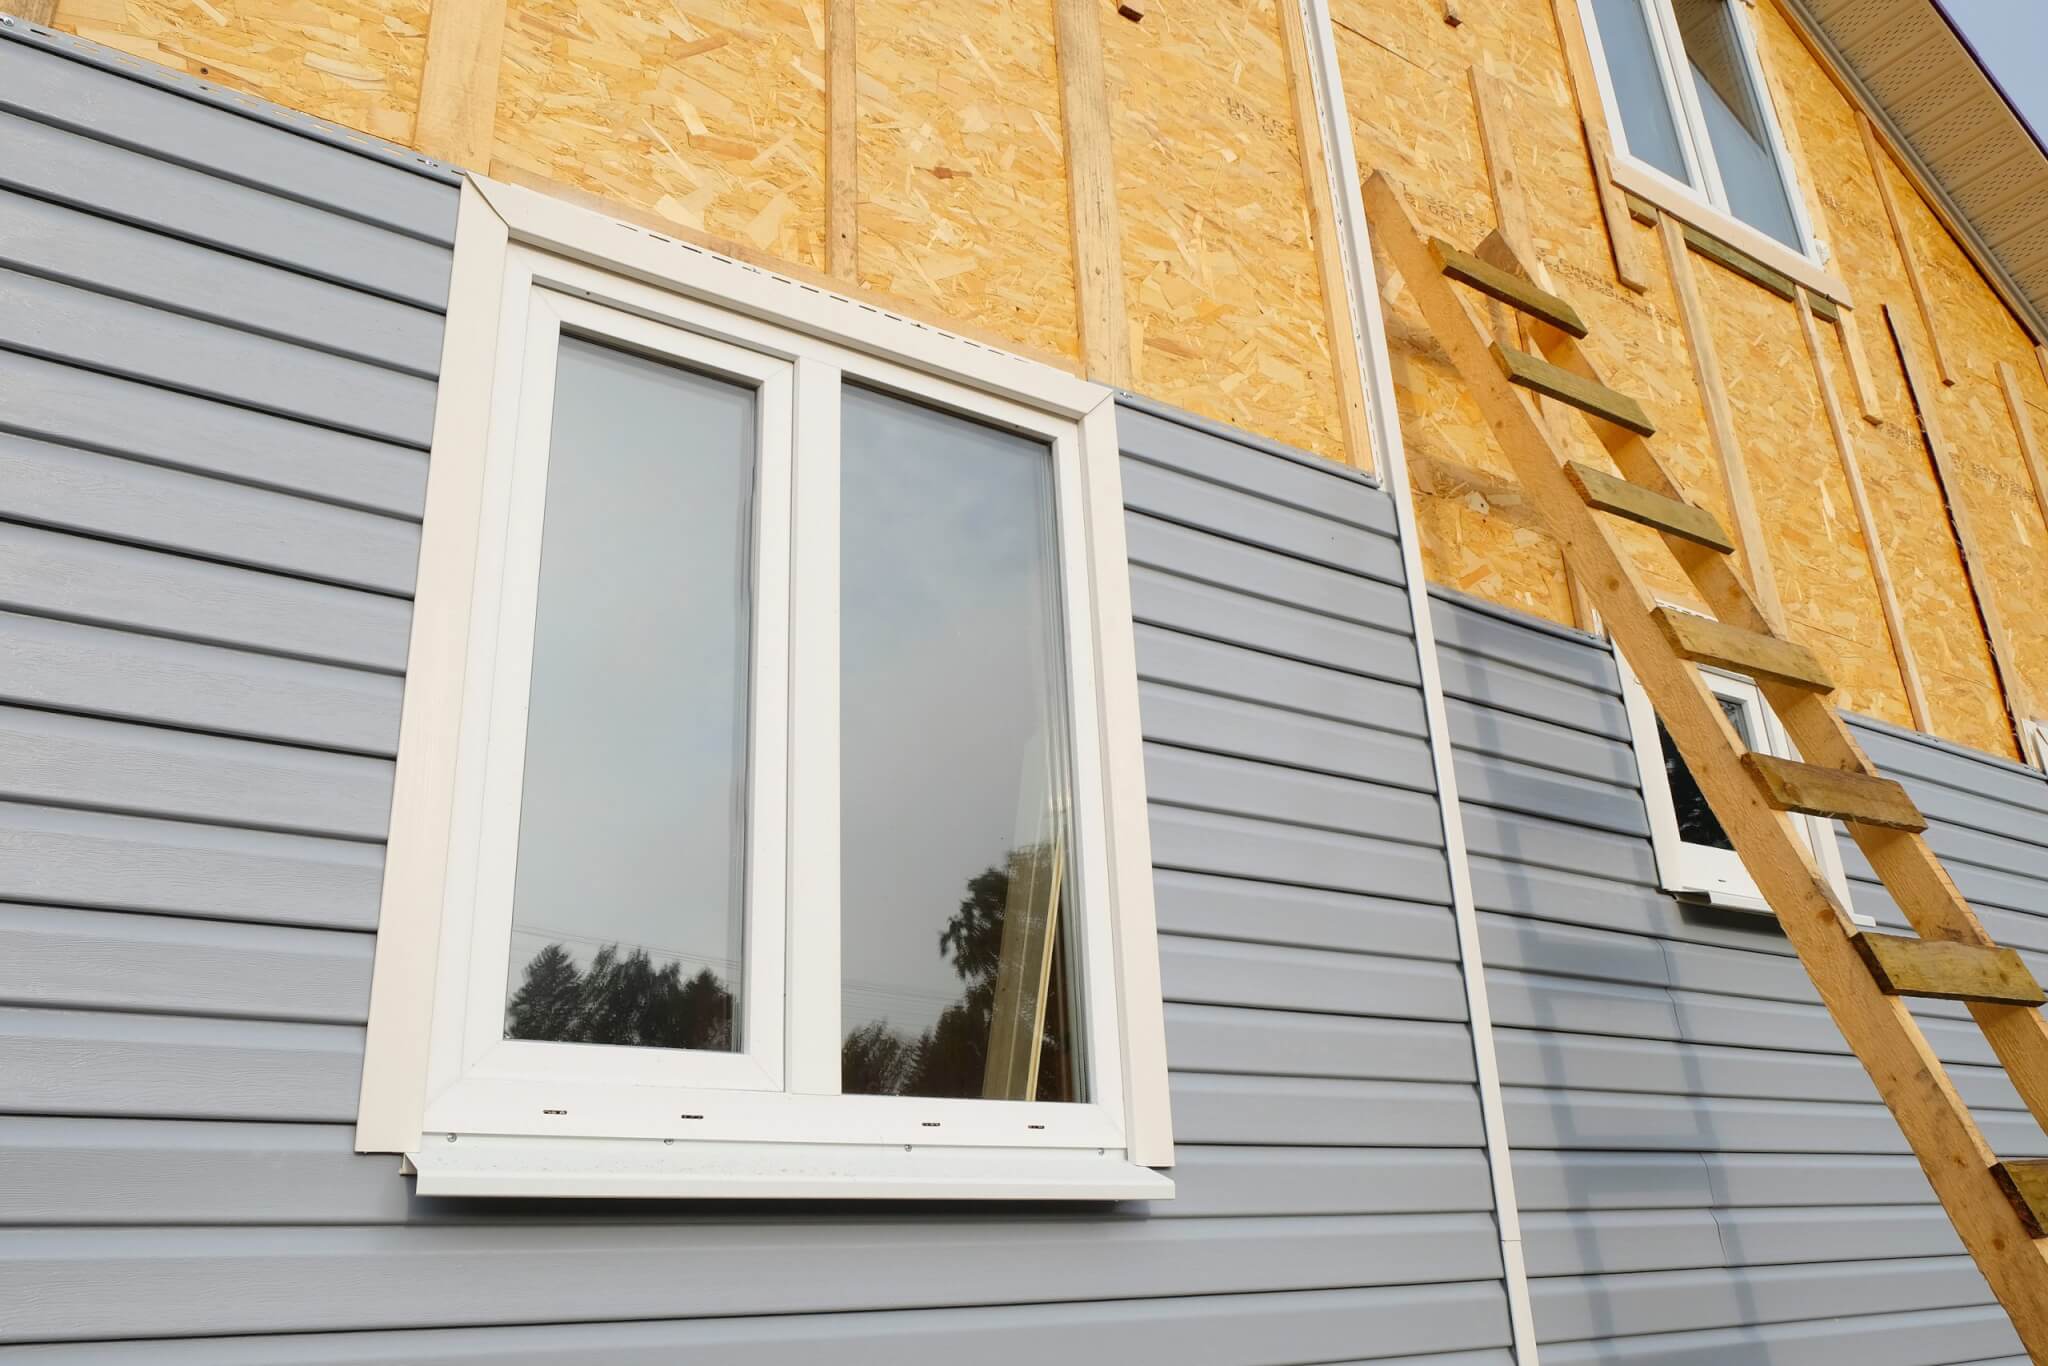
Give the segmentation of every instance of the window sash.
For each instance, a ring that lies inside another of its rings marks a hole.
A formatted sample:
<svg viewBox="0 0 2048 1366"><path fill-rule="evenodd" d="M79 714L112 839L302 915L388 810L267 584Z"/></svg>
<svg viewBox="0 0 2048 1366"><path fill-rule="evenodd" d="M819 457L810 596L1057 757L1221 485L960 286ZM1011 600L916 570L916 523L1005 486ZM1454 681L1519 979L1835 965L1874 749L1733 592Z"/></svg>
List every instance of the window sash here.
<svg viewBox="0 0 2048 1366"><path fill-rule="evenodd" d="M1781 244L1764 229L1735 215L1726 192L1706 122L1692 78L1672 0L1635 0L1643 9L1657 63L1657 75L1678 132L1690 179L1684 183L1629 151L1628 134L1591 0L1580 0L1583 29L1591 47L1602 99L1617 148L1632 169L1677 194L1698 201L1810 261L1816 259L1812 228L1756 45L1751 19L1730 9L1745 74L1759 95L1772 161L1791 209L1798 242Z"/></svg>
<svg viewBox="0 0 2048 1366"><path fill-rule="evenodd" d="M508 253L457 775L455 813L424 1127L428 1132L851 1142L1091 1147L1123 1147L1124 1082L1082 429L1079 421L576 262L514 246ZM1074 954L1089 1100L1069 1103L840 1095L838 547L839 418L842 381L851 381L1043 440L1051 448L1075 783L1070 883L1079 913ZM524 725L557 352L564 331L754 385L759 396L749 764L745 1015L739 1054L503 1039Z"/></svg>

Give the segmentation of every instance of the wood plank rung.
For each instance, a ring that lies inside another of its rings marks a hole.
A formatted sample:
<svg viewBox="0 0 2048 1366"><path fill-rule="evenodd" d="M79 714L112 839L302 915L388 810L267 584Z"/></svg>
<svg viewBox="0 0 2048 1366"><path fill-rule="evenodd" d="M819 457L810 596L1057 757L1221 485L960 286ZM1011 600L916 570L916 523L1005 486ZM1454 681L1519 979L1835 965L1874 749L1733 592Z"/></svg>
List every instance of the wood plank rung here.
<svg viewBox="0 0 2048 1366"><path fill-rule="evenodd" d="M1691 661L1818 692L1832 692L1833 686L1812 654L1803 647L1777 637L1743 629L1688 612L1659 607L1651 614L1676 653Z"/></svg>
<svg viewBox="0 0 2048 1366"><path fill-rule="evenodd" d="M1655 427L1636 400L1599 382L1589 380L1527 352L1494 343L1490 349L1509 382L1556 400L1644 437L1654 435Z"/></svg>
<svg viewBox="0 0 2048 1366"><path fill-rule="evenodd" d="M1993 1168L1994 1174L2036 1238L2048 1236L2048 1159L2021 1159L1998 1162Z"/></svg>
<svg viewBox="0 0 2048 1366"><path fill-rule="evenodd" d="M1902 785L1894 780L1819 766L1753 752L1743 758L1771 805L1779 810L1916 832L1926 829L1927 823Z"/></svg>
<svg viewBox="0 0 2048 1366"><path fill-rule="evenodd" d="M1576 338L1586 338L1589 330L1571 304L1514 273L1503 269L1472 253L1464 251L1437 237L1431 237L1429 246L1444 275L1508 306L1551 325Z"/></svg>
<svg viewBox="0 0 2048 1366"><path fill-rule="evenodd" d="M2039 1006L2048 1000L2019 953L2009 948L1865 932L1854 935L1854 943L1882 989L1890 995L1939 998L1993 1004Z"/></svg>
<svg viewBox="0 0 2048 1366"><path fill-rule="evenodd" d="M1689 503L1669 497L1573 460L1564 465L1566 476L1588 506L1723 553L1733 553L1735 547L1712 514Z"/></svg>

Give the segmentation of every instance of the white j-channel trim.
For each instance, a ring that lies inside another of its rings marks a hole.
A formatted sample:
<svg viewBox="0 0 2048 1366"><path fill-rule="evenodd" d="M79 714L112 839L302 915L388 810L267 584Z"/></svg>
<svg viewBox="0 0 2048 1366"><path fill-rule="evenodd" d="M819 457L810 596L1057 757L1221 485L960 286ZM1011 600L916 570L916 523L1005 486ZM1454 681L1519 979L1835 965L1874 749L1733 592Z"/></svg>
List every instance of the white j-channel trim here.
<svg viewBox="0 0 2048 1366"><path fill-rule="evenodd" d="M1311 73L1340 227L1339 238L1354 314L1365 345L1354 352L1364 372L1377 469L1393 502L1416 645L1443 830L1489 1168L1492 1183L1515 1357L1519 1366L1538 1366L1538 1348L1521 1235L1503 1098L1446 707L1412 488L1408 477L1386 336L1328 0L1301 0L1311 49Z"/></svg>

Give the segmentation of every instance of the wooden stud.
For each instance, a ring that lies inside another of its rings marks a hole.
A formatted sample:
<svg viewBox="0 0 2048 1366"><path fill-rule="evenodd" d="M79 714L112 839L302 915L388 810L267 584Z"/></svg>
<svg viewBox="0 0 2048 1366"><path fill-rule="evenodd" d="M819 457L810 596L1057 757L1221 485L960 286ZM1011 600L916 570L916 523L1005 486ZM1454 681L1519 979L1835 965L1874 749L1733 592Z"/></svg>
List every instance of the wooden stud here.
<svg viewBox="0 0 2048 1366"><path fill-rule="evenodd" d="M1845 309L1839 311L1836 321L1842 339L1845 358L1857 399L1859 412L1865 422L1880 427L1884 420L1854 310Z"/></svg>
<svg viewBox="0 0 2048 1366"><path fill-rule="evenodd" d="M1910 831L1925 830L1927 822L1901 784L1894 780L1811 765L1753 751L1743 757L1774 809Z"/></svg>
<svg viewBox="0 0 2048 1366"><path fill-rule="evenodd" d="M2002 689L2009 722L2020 754L2027 750L2019 718L2037 714L2026 677L2020 671L2020 657L1992 587L1980 577L1987 560L1977 534L1962 470L1949 446L1920 363L1902 331L1892 305L1882 306L1904 371L1909 398L1916 412L1952 524L1967 581L1981 616L1998 686Z"/></svg>
<svg viewBox="0 0 2048 1366"><path fill-rule="evenodd" d="M428 31L412 145L424 154L466 169L487 173L492 165L502 40L506 22L506 0L434 0L429 12Z"/></svg>
<svg viewBox="0 0 2048 1366"><path fill-rule="evenodd" d="M2035 433L2025 399L2020 389L2017 371L2010 362L2000 361L1997 367L2001 387L2007 408L2029 476L2044 526L2048 526L2048 464L2044 464L2043 454Z"/></svg>
<svg viewBox="0 0 2048 1366"><path fill-rule="evenodd" d="M1496 342L1493 348L1498 365L1513 383L1591 414L1645 437L1654 433L1654 426L1636 400L1603 385L1591 383L1540 358Z"/></svg>
<svg viewBox="0 0 2048 1366"><path fill-rule="evenodd" d="M2034 1237L2048 1236L2048 1159L2022 1159L2000 1162L1995 1169L1995 1173L2012 1198L2015 1205L2029 1221Z"/></svg>
<svg viewBox="0 0 2048 1366"><path fill-rule="evenodd" d="M1888 171L1889 156L1879 144L1877 133L1869 117L1858 109L1857 118L1871 172L1910 285L1933 356L1938 377L1943 385L1954 385L1956 381L1940 339L1933 310L1920 265L1891 186Z"/></svg>
<svg viewBox="0 0 2048 1366"><path fill-rule="evenodd" d="M1311 239L1316 254L1338 400L1341 434L1349 464L1369 472L1373 467L1372 430L1367 408L1362 340L1354 317L1351 286L1343 252L1343 238L1334 195L1335 178L1325 131L1301 0L1278 0L1284 49L1287 57L1289 86L1307 196Z"/></svg>
<svg viewBox="0 0 2048 1366"><path fill-rule="evenodd" d="M1520 277L1472 254L1462 251L1440 238L1430 238L1431 253L1440 264L1441 273L1523 313L1541 320L1577 338L1585 338L1589 333L1579 314L1568 302Z"/></svg>
<svg viewBox="0 0 2048 1366"><path fill-rule="evenodd" d="M1639 486L1577 461L1568 462L1564 472L1588 506L1725 553L1733 553L1734 546L1711 514L1693 505Z"/></svg>
<svg viewBox="0 0 2048 1366"><path fill-rule="evenodd" d="M1667 214L1657 224L1684 332L1693 361L1694 375L1702 400L1711 442L1720 462L1740 556L1767 618L1776 632L1783 635L1785 627L1782 607L1731 406L1719 366L1717 350L1698 290L1681 224Z"/></svg>
<svg viewBox="0 0 2048 1366"><path fill-rule="evenodd" d="M1439 276L1393 181L1378 173L1363 188L1378 242L1418 303L1429 328L1466 383L1532 506L1571 558L1716 813L1738 847L1832 1017L1864 1063L1950 1217L2030 1351L2048 1361L2048 1247L2036 1244L1991 1170L1994 1157L1905 1003L1881 993L1850 942L1853 926L1785 814L1774 810L1733 757L1741 744L1698 672L1674 655L1653 621L1655 605L1611 532L1565 480L1560 454L1529 399L1500 375L1483 329L1453 286ZM1991 940L1921 837L1859 824L1851 832L1922 935L1989 945ZM2036 1119L2048 1125L2048 1028L2038 1010L1974 1004L1970 1008ZM1876 772L1845 721L1818 694L1764 679L1764 696L1806 758L1849 771ZM1768 621L1727 557L1677 544L1681 564L1720 617L1752 630L1766 630ZM1634 482L1650 484L1659 468L1638 440L1641 471L1623 466Z"/></svg>
<svg viewBox="0 0 2048 1366"><path fill-rule="evenodd" d="M858 280L858 128L856 0L830 0L826 18L827 184L826 213L826 267L829 276L846 281Z"/></svg>
<svg viewBox="0 0 2048 1366"><path fill-rule="evenodd" d="M1866 932L1855 935L1855 944L1882 989L1892 995L2038 1007L2048 1000L2020 955L2012 949Z"/></svg>
<svg viewBox="0 0 2048 1366"><path fill-rule="evenodd" d="M1692 613L1659 606L1652 614L1671 650L1687 660L1823 693L1834 688L1817 659L1804 647L1771 634L1730 625Z"/></svg>
<svg viewBox="0 0 2048 1366"><path fill-rule="evenodd" d="M1095 0L1055 0L1056 49L1061 85L1061 105L1068 176L1068 195L1078 301L1078 331L1085 376L1122 389L1131 384L1130 328L1123 299L1122 238L1116 191L1106 73Z"/></svg>
<svg viewBox="0 0 2048 1366"><path fill-rule="evenodd" d="M1579 117L1581 132L1618 282L1634 292L1643 293L1650 288L1650 276L1629 220L1621 189L1614 183L1612 171L1613 145L1577 0L1551 0L1553 24L1564 56L1571 102Z"/></svg>
<svg viewBox="0 0 2048 1366"><path fill-rule="evenodd" d="M1872 508L1860 471L1860 464L1832 381L1815 324L1807 306L1811 299L1802 287L1799 293L1798 317L1823 406L1865 547L1890 642L1914 726L1925 733L1932 730L1931 710L1905 623ZM1841 338L1846 353L1854 349L1855 339L1845 330Z"/></svg>

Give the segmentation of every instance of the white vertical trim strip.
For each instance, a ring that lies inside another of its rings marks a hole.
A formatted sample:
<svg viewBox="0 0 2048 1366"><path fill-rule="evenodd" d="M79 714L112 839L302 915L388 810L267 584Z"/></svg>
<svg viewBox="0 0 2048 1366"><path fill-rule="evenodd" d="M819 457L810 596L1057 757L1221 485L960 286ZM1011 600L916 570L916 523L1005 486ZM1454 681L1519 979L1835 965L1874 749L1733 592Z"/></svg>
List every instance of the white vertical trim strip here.
<svg viewBox="0 0 2048 1366"><path fill-rule="evenodd" d="M1457 781L1412 489L1408 478L1386 336L1328 0L1302 0L1312 52L1312 73L1328 151L1354 314L1365 335L1360 361L1364 368L1370 424L1377 448L1375 464L1393 503L1416 644L1450 880L1461 967L1470 1022L1488 1164L1493 1188L1515 1356L1519 1366L1538 1366L1538 1351L1521 1236L1502 1093Z"/></svg>

